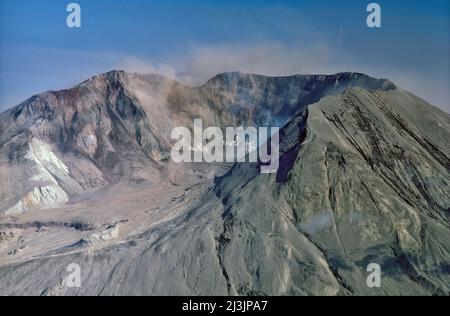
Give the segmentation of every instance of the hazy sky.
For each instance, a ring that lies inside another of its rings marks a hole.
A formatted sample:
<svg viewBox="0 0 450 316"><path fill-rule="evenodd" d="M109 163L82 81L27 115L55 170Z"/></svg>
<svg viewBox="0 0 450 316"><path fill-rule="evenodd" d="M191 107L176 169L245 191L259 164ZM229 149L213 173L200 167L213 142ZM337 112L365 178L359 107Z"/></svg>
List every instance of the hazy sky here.
<svg viewBox="0 0 450 316"><path fill-rule="evenodd" d="M17 104L34 94L43 91L70 87L93 75L113 69L123 69L136 72L157 72L192 85L198 85L217 73L225 71L238 71L274 75L285 75L299 73L333 73L343 71L356 71L390 79L403 88L450 112L450 36L449 32L450 6L448 0L399 0L376 1L382 6L382 28L370 30L366 25L366 5L372 1L353 0L341 1L331 0L261 1L252 0L230 1L212 0L208 1L114 0L78 0L82 10L82 28L70 30L66 25L66 5L72 1L58 0L0 0L0 110Z"/></svg>

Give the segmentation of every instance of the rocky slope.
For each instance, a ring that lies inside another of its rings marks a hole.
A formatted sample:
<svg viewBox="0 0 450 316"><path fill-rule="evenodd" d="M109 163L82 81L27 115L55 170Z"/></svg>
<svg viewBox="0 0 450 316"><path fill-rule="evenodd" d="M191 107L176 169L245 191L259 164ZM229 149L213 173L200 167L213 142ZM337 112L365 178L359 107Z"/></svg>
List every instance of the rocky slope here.
<svg viewBox="0 0 450 316"><path fill-rule="evenodd" d="M112 243L92 246L92 235L81 242L66 243L26 258L0 266L0 294L81 295L121 295L125 294L178 295L406 295L448 295L450 291L450 209L450 116L389 82L355 74L274 78L233 73L220 75L198 88L190 88L159 78L153 91L155 77L144 77L114 72L90 80L74 89L87 89L98 80L108 85L119 80L125 91L134 91L133 102L146 119L136 123L136 114L129 102L120 113L120 102L102 104L109 116L94 116L97 144L110 144L119 157L127 152L127 160L142 163L142 170L156 170L157 177L147 177L151 181L163 181L168 167L163 155L152 154L166 149L164 126L154 127L151 120L158 115L158 122L165 114L175 124L188 125L195 116L222 126L235 123L256 124L287 123L281 132L281 164L277 174L260 174L258 164L235 164L229 171L215 179L191 186L165 206L159 208L163 219L149 221L140 233L123 235ZM35 165L42 166L69 197L84 189L66 161L71 153L97 170L101 185L134 179L134 168L119 169L133 172L109 173L124 160L119 158L105 168L105 151L97 148L91 158L76 141L84 123L73 129L63 141L49 137L53 128L36 128L36 121L22 119L23 129L18 128L16 114L23 105L0 116L2 152L19 153L8 161L9 166L32 152ZM82 288L70 288L65 285L66 267L71 263L79 263L82 273ZM370 288L366 285L367 267L370 263L380 264L382 273L381 288ZM139 142L136 138L136 124L149 136ZM23 138L27 139L22 153L11 148ZM143 96L137 97L137 89L153 96L146 104ZM143 89L129 88L135 79L147 86ZM93 236L110 235L111 227ZM95 97L86 92L85 98L94 104ZM101 126L117 124L115 131ZM149 139L157 139L158 151ZM155 97L156 90L165 97ZM165 101L155 105L156 99Z"/></svg>
<svg viewBox="0 0 450 316"><path fill-rule="evenodd" d="M159 183L175 172L170 168L160 175L169 157L171 132L175 126L192 126L194 118L201 118L205 125L218 126L262 125L267 124L276 125L283 124L296 112L327 94L340 92L351 86L358 86L370 88L392 88L393 84L385 80L376 80L364 75L347 73L330 76L297 76L282 78L273 78L235 73L220 74L199 88L191 88L158 76L144 76L117 71L112 71L92 78L69 90L51 91L35 96L0 116L0 175L2 179L0 194L0 213L15 214L37 209L58 207L68 202L70 198L86 191L92 191L120 181L142 182L147 180Z"/></svg>

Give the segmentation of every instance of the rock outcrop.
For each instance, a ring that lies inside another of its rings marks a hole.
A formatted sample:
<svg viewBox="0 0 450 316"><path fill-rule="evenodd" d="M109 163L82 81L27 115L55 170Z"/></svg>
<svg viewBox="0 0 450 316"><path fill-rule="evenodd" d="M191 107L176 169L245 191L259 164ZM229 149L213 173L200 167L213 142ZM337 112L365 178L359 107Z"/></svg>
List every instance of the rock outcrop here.
<svg viewBox="0 0 450 316"><path fill-rule="evenodd" d="M192 117L198 117L212 125L225 126L229 124L282 124L280 167L277 174L261 174L257 163L238 163L212 182L193 186L158 212L178 211L166 220L151 225L140 234L122 237L115 243L92 250L90 243L80 243L68 248L62 247L28 260L0 266L0 294L46 294L57 292L62 295L423 295L450 295L450 270L450 116L385 80L376 80L360 74L341 74L333 76L300 76L272 78L234 73L218 75L200 88L190 88L156 77L110 73L87 81L76 89L104 89L117 96L114 100L71 91L72 96L97 104L94 110L85 103L72 103L80 112L63 122L75 122L62 132L64 141L53 138L55 128L37 128L41 133L45 130L55 154L36 155L37 160L65 192L77 187L64 180L67 174L84 190L80 174L93 175L78 164L66 162L65 158L77 152L77 159L98 172L98 183L113 185L114 181L128 179L125 164L138 162L163 174L165 152L169 143L164 127L192 124ZM36 133L35 121L19 118L28 106L23 105L0 116L2 153L10 164L23 161L17 139L28 139L22 153L29 151L31 138L45 139ZM82 273L82 287L65 288L66 266L70 263L80 264ZM381 266L382 284L378 289L366 286L367 268L372 262ZM110 241L120 236L110 229L104 234ZM118 80L127 88L111 89ZM19 134L18 121L28 126ZM98 114L84 115L80 107ZM76 177L72 170L75 165L80 169ZM116 158L107 158L113 151Z"/></svg>

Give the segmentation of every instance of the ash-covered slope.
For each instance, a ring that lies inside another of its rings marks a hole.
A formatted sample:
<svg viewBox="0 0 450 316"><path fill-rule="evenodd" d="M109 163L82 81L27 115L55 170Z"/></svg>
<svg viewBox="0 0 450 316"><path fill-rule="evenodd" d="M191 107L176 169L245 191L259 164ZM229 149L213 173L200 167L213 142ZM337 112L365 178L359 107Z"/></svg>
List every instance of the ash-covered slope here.
<svg viewBox="0 0 450 316"><path fill-rule="evenodd" d="M0 267L0 294L85 295L135 294L172 295L258 295L262 294L283 295L448 295L450 280L449 262L450 258L450 165L450 116L427 104L422 100L400 89L391 90L351 88L344 92L329 96L306 108L289 121L281 133L281 166L277 175L260 174L258 164L237 164L225 175L217 179L207 192L200 194L178 217L150 228L141 235L130 237L119 244L94 251L85 245L59 249L26 262ZM80 264L82 271L82 288L68 288L65 283L67 265L72 262ZM380 288L368 288L366 268L371 262L381 265L382 281ZM192 190L185 193L194 197L197 192Z"/></svg>
<svg viewBox="0 0 450 316"><path fill-rule="evenodd" d="M96 190L117 182L138 182L149 181L155 183L170 181L176 182L168 160L170 151L170 134L175 126L192 126L193 118L200 118L209 126L272 125L283 124L307 105L318 100L325 95L339 93L352 86L373 89L391 89L396 86L386 80L377 80L361 74L345 73L328 76L297 76L274 78L236 73L225 73L217 76L201 87L191 88L159 76L130 74L120 71L113 71L92 78L69 90L51 91L34 96L18 106L0 114L0 213L17 214L33 210L60 207L82 192Z"/></svg>

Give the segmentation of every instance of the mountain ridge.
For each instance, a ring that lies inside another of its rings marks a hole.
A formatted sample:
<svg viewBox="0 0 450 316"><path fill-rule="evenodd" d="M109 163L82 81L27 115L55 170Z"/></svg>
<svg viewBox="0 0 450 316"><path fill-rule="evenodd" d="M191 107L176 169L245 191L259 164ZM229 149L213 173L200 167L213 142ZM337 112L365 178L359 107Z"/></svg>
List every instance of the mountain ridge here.
<svg viewBox="0 0 450 316"><path fill-rule="evenodd" d="M216 76L200 87L189 87L158 75L129 74L123 71L111 71L90 78L71 89L45 92L34 96L0 115L0 141L5 155L12 157L20 147L22 152L28 152L27 144L42 142L42 147L58 156L68 156L66 169L74 169L68 173L78 175L73 179L48 179L53 183L61 181L66 190L59 186L44 199L68 200L71 196L87 189L96 189L125 178L135 181L157 179L163 163L169 159L171 146L170 133L177 126L192 127L193 118L200 118L209 126L270 125L283 126L295 113L300 112L309 104L317 101L325 95L339 93L352 86L382 89L394 89L395 85L384 79L378 80L362 74L344 73L329 76L300 75L284 77L271 77L237 73L224 73ZM40 199L40 193L45 186L29 188L22 184L28 181L22 179L0 202L16 200L21 195L28 201L18 200L23 205L33 204ZM11 178L10 183L14 184L15 180Z"/></svg>
<svg viewBox="0 0 450 316"><path fill-rule="evenodd" d="M41 199L45 206L51 202L52 192L60 197L69 192L66 203L53 209L31 209L0 217L12 234L0 246L0 285L0 294L69 295L406 295L448 295L450 280L448 265L450 254L450 116L387 81L377 83L359 75L345 74L335 87L337 77L319 77L270 78L232 73L223 74L208 84L195 88L159 81L157 77L124 79L125 92L115 84L95 79L80 87L93 94L76 94L78 119L54 120L55 114L42 103L36 103L37 115L44 122L33 126L21 113L15 118L34 127L24 134L9 128L7 137L0 136L0 174L8 175L6 168L14 167L16 172L8 183L28 183L30 178L39 178L24 190L27 200ZM152 156L152 143L144 143L152 136L160 147L170 143L163 137L170 129L169 123L188 126L196 116L209 125L264 124L274 122L280 125L280 167L277 174L260 174L259 163L238 163L228 166L198 164L174 165L161 157ZM69 261L79 264L83 275L82 288L65 287L66 266ZM372 262L381 266L382 287L373 289L366 284L367 268ZM72 145L64 152L58 143L49 141L57 125L76 132L66 134ZM92 191L76 192L77 185L93 182ZM36 220L49 231L36 231ZM25 173L30 167L40 172ZM47 247L47 240L57 240Z"/></svg>

